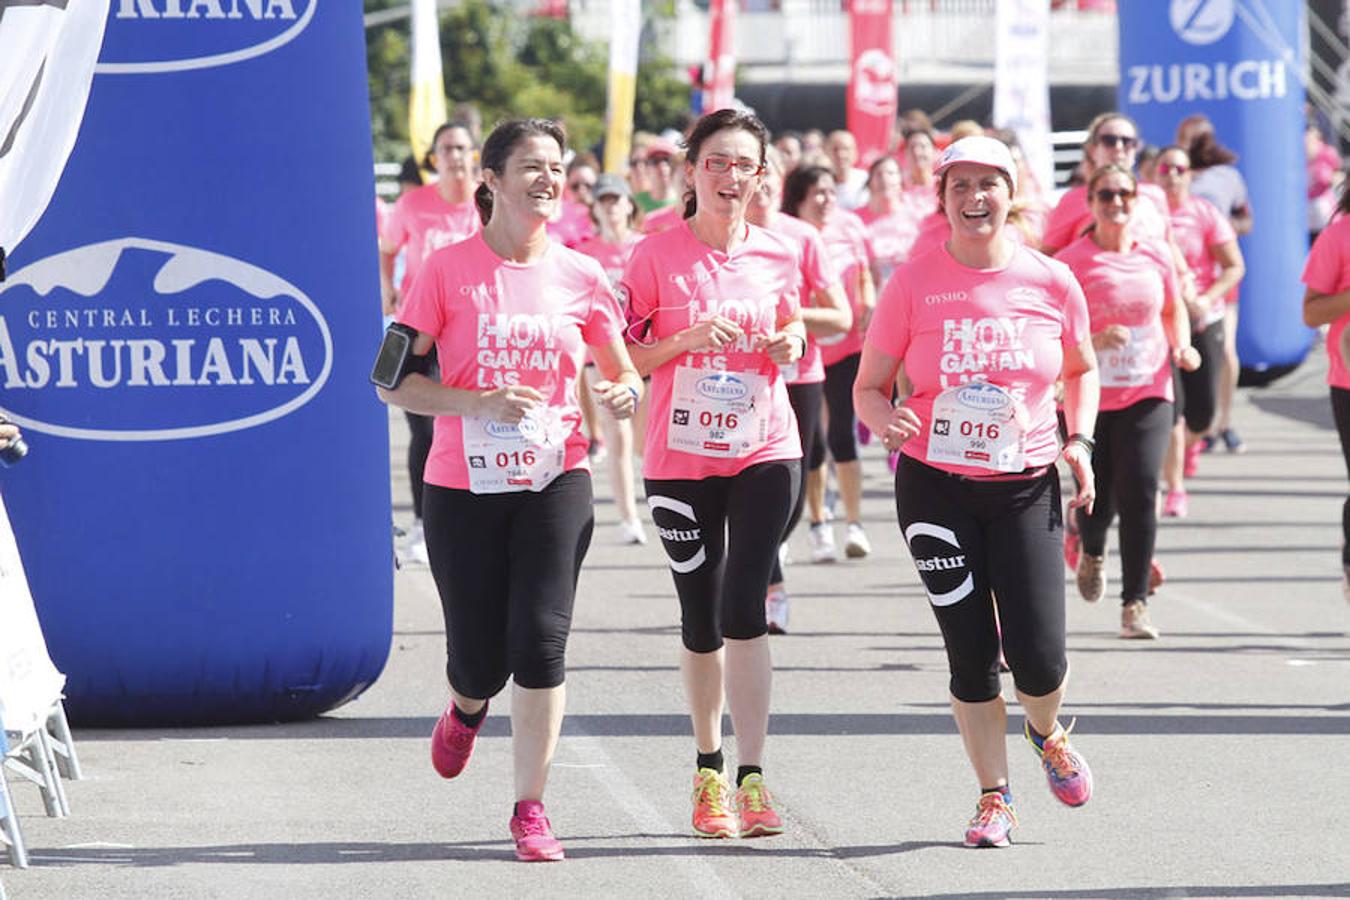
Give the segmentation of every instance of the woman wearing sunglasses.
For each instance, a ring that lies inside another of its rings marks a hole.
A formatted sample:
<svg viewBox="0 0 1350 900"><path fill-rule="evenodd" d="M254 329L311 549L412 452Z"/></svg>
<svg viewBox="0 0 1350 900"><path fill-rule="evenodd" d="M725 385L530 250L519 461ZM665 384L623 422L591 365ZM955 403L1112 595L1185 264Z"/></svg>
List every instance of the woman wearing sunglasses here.
<svg viewBox="0 0 1350 900"><path fill-rule="evenodd" d="M1089 126L1087 139L1083 145L1086 174L1089 178L1098 167L1113 164L1133 171L1140 146L1137 129L1133 121L1120 113L1108 112L1097 116ZM1041 244L1043 252L1053 255L1080 237L1093 220L1087 189L1082 185L1067 190L1049 216ZM1160 187L1148 184L1142 186L1138 197L1142 202L1136 205L1134 228L1138 237L1155 239L1165 237L1167 232L1167 201Z"/></svg>
<svg viewBox="0 0 1350 900"><path fill-rule="evenodd" d="M696 743L692 822L695 835L714 838L779 834L783 827L766 787L762 770L772 676L765 603L770 574L794 502L802 450L782 370L802 357L807 343L799 305L801 286L799 251L789 240L746 222L747 207L760 187L769 139L765 126L752 115L724 108L701 118L687 139L685 217L675 228L647 237L635 250L619 287L629 304L628 342L636 366L653 378L643 466L648 503L669 561L681 608L682 651L680 664ZM721 727L724 695L736 730L738 765L734 806L725 772Z"/></svg>
<svg viewBox="0 0 1350 900"><path fill-rule="evenodd" d="M1025 733L1040 759L1053 795L1067 806L1081 806L1092 796L1092 773L1058 720L1068 676L1058 459L1062 456L1082 485L1070 506L1092 508L1095 488L1090 459L1099 388L1084 296L1068 268L1012 240L1004 226L1017 189L1016 164L1004 143L977 135L955 142L944 152L937 170L940 202L952 230L948 242L901 265L884 289L867 334L853 396L859 415L886 446L901 452L895 483L897 517L942 632L948 658L952 710L981 793L965 834L966 846L1008 846L1015 821L1008 778L1006 709L1001 693L1000 644L1026 716ZM1064 383L1064 414L1072 434L1061 451L1057 435L1055 385ZM900 406L892 404L892 386L902 363L915 390Z"/></svg>
<svg viewBox="0 0 1350 900"><path fill-rule="evenodd" d="M1120 517L1122 638L1158 638L1148 614L1149 577L1157 529L1156 501L1159 473L1174 421L1172 361L1187 372L1199 367L1199 354L1190 344L1189 317L1180 297L1170 249L1164 242L1140 237L1132 227L1134 209L1140 201L1135 174L1119 165L1107 164L1096 169L1086 185L1093 221L1089 233L1063 250L1057 258L1069 266L1087 296L1093 345L1098 359L1101 386L1100 411L1095 426L1093 464L1097 495L1095 508L1077 512L1081 549L1077 570L1078 589L1085 600L1096 603L1105 594L1105 552L1108 528L1116 514Z"/></svg>
<svg viewBox="0 0 1350 900"><path fill-rule="evenodd" d="M1174 430L1163 473L1166 483L1164 515L1185 516L1188 504L1183 480L1192 476L1216 416L1224 371L1226 298L1234 293L1246 270L1235 230L1226 216L1209 201L1192 193L1192 169L1187 151L1172 145L1159 152L1155 178L1166 193L1173 235L1195 277L1196 296L1189 305L1192 342L1201 360L1199 370L1181 373L1180 382L1184 420Z"/></svg>

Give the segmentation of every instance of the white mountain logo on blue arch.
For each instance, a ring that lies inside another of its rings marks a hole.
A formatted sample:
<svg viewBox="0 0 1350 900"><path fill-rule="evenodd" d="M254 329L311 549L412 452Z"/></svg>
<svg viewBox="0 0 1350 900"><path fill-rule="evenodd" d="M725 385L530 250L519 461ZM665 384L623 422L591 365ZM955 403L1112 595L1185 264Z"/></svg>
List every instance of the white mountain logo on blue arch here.
<svg viewBox="0 0 1350 900"><path fill-rule="evenodd" d="M293 284L266 269L226 255L167 242L129 237L76 248L36 261L13 273L0 287L0 400L11 419L32 430L70 438L105 441L171 440L204 437L260 426L298 410L320 393L332 370L333 349L330 328L314 301Z"/></svg>
<svg viewBox="0 0 1350 900"><path fill-rule="evenodd" d="M101 74L148 74L186 71L235 63L261 56L286 45L300 35L313 19L319 0L111 0L104 41L96 73Z"/></svg>

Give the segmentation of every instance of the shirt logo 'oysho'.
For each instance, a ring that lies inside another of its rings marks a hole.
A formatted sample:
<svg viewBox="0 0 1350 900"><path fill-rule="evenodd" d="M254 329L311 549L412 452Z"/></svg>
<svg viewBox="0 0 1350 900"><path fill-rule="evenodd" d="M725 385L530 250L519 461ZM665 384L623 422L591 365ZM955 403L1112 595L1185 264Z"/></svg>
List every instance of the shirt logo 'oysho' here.
<svg viewBox="0 0 1350 900"><path fill-rule="evenodd" d="M8 416L31 430L72 438L103 441L172 440L207 436L256 427L298 410L316 396L330 376L333 352L330 329L315 303L303 291L274 273L238 259L193 247L139 238L122 238L69 250L28 264L0 286L0 383Z"/></svg>
<svg viewBox="0 0 1350 900"><path fill-rule="evenodd" d="M96 72L100 74L145 74L184 71L231 64L264 55L294 40L311 23L319 0L111 0L102 52Z"/></svg>

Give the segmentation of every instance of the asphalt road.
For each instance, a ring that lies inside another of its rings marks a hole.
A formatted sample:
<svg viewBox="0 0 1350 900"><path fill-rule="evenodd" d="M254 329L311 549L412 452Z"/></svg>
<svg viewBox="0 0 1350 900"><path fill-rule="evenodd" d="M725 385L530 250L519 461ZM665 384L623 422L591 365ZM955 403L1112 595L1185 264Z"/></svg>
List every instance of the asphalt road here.
<svg viewBox="0 0 1350 900"><path fill-rule="evenodd" d="M659 547L619 547L603 475L597 477L597 535L583 573L570 652L568 715L546 802L569 858L559 865L514 862L507 826L511 796L507 703L495 705L468 771L453 783L439 780L427 761L427 737L445 700L441 612L426 568L405 568L396 575L395 634L386 673L364 697L312 723L216 729L76 732L88 780L68 785L74 816L47 820L34 788L15 786L33 868L0 870L9 898L386 897L1231 897L1350 896L1350 609L1341 592L1337 528L1347 483L1317 363L1265 391L1241 393L1237 418L1250 452L1205 456L1191 492L1191 515L1162 526L1159 554L1170 578L1151 606L1161 641L1121 642L1115 603L1087 605L1069 588L1071 676L1066 717L1078 717L1074 740L1096 772L1096 796L1081 810L1061 807L1050 797L1032 750L1010 736L1012 783L1021 822L1011 849L974 851L959 843L978 791L947 710L945 660L934 621L895 524L888 476L875 446L867 451L865 521L876 552L865 560L790 567L791 634L773 639L776 681L766 772L787 824L784 836L750 841L701 842L687 835L693 751L677 670L677 605ZM401 417L391 417L395 518L409 518ZM807 558L805 535L792 539L796 558Z"/></svg>

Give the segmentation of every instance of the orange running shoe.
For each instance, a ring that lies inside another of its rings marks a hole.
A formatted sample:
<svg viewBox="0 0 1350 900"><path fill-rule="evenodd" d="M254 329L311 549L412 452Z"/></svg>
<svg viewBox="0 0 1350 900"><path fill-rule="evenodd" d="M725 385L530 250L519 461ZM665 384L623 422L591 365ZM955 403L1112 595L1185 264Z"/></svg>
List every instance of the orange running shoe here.
<svg viewBox="0 0 1350 900"><path fill-rule="evenodd" d="M739 820L739 837L744 838L775 835L783 833L783 826L780 818L773 807L771 795L764 783L763 774L753 773L746 776L736 793L736 804Z"/></svg>
<svg viewBox="0 0 1350 900"><path fill-rule="evenodd" d="M730 811L730 789L724 774L711 768L700 768L695 775L692 799L693 806L692 825L696 836L712 838L734 838L739 831L737 820Z"/></svg>

